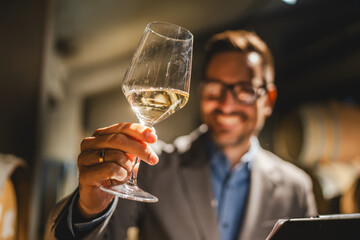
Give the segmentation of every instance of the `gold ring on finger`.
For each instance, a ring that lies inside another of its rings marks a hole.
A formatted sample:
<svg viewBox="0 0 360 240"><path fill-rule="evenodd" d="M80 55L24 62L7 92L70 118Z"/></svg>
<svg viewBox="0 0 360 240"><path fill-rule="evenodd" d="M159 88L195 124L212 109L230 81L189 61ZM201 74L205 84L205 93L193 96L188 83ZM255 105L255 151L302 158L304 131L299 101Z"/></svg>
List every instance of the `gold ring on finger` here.
<svg viewBox="0 0 360 240"><path fill-rule="evenodd" d="M103 149L103 150L99 152L99 163L103 163L105 160L105 149Z"/></svg>

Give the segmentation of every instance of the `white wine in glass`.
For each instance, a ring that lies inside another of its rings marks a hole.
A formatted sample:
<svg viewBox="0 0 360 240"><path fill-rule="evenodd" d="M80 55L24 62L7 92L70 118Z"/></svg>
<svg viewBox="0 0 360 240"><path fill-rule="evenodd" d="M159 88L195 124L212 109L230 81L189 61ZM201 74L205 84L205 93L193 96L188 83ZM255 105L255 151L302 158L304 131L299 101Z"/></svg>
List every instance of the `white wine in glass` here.
<svg viewBox="0 0 360 240"><path fill-rule="evenodd" d="M189 96L188 92L180 90L168 88L150 88L146 89L135 89L125 93L127 99L140 122L142 124L147 126L151 126L158 122L163 120L172 114L176 111L180 109L187 103Z"/></svg>
<svg viewBox="0 0 360 240"><path fill-rule="evenodd" d="M187 103L189 96L192 61L193 45L193 34L184 28L174 24L162 22L151 22L147 26L126 72L122 85L123 92L141 124L150 127L166 118L183 107ZM137 184L137 174L133 171L128 182L121 185L100 188L119 197L127 199L145 202L157 202L158 198L140 189ZM136 158L134 167L140 159Z"/></svg>

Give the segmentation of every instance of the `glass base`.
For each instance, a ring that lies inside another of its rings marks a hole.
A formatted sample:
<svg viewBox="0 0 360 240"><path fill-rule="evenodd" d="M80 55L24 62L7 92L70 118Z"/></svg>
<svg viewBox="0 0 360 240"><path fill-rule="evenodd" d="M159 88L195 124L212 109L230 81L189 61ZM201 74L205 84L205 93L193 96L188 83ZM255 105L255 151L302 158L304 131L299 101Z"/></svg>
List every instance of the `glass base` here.
<svg viewBox="0 0 360 240"><path fill-rule="evenodd" d="M141 189L136 185L128 184L130 183L125 183L125 184L107 187L108 188L101 186L100 189L108 193L112 194L121 198L126 199L143 202L153 203L158 202L158 198L146 192Z"/></svg>

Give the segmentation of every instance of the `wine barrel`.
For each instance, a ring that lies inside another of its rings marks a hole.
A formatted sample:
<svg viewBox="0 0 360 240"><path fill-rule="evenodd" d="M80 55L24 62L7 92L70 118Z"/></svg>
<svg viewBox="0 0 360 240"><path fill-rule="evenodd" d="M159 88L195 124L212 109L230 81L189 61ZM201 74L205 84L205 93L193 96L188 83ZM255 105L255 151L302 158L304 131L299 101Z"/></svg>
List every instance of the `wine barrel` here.
<svg viewBox="0 0 360 240"><path fill-rule="evenodd" d="M23 240L28 239L29 211L30 192L29 171L24 161L12 155L8 155L0 154L0 240Z"/></svg>
<svg viewBox="0 0 360 240"><path fill-rule="evenodd" d="M276 126L274 134L274 151L280 156L287 160L292 161L304 167L312 167L316 164L324 164L336 161L344 162L351 161L360 161L360 106L353 104L342 103L336 102L331 102L327 103L320 103L303 106L293 113L285 117L283 121Z"/></svg>

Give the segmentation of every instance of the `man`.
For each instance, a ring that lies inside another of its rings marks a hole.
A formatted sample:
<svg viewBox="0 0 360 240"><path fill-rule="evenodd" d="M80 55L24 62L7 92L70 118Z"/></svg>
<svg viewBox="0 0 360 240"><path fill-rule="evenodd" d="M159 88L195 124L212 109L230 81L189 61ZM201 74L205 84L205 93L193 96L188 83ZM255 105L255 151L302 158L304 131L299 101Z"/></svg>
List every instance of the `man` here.
<svg viewBox="0 0 360 240"><path fill-rule="evenodd" d="M272 56L266 44L254 33L245 31L228 31L216 35L210 40L207 48L203 79L199 88L201 117L205 123L188 136L180 137L171 146L158 141L152 148L148 145L157 141L157 137L154 130L137 124L122 123L97 130L92 137L83 140L78 161L79 175L79 188L74 194L59 204L50 218L47 238L67 239L84 237L88 239L125 239L127 229L135 225L139 230L139 238L156 240L177 239L231 240L238 239L250 240L265 239L271 230L277 219L289 217L307 217L316 215L316 208L310 179L304 172L261 148L256 137L263 126L265 119L271 115L276 97L276 89L274 83L274 69ZM140 187L161 199L158 203L149 204L115 198L99 189L101 185L124 183L129 177L134 156L138 156L149 164L142 164L138 179ZM99 160L99 153L105 149L105 157Z"/></svg>

